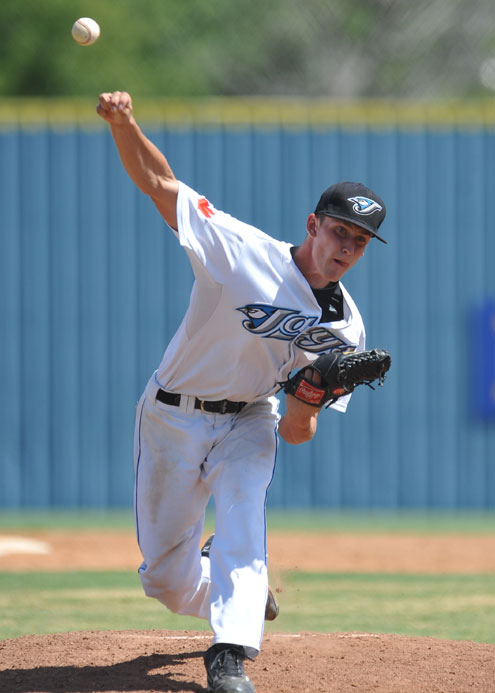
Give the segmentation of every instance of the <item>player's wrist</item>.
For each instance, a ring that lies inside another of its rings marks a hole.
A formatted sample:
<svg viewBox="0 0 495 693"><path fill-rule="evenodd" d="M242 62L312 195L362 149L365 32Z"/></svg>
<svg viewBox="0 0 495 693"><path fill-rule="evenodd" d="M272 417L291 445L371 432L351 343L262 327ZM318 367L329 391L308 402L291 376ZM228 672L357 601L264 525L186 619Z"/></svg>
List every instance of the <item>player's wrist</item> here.
<svg viewBox="0 0 495 693"><path fill-rule="evenodd" d="M132 114L118 113L109 121L109 123L113 132L125 130L126 128L133 129L137 129L138 125Z"/></svg>
<svg viewBox="0 0 495 693"><path fill-rule="evenodd" d="M304 405L305 410L298 409L298 414L293 410L288 411L281 419L279 423L278 430L281 437L287 442L291 444L299 444L310 441L315 436L317 425L317 417L320 410Z"/></svg>

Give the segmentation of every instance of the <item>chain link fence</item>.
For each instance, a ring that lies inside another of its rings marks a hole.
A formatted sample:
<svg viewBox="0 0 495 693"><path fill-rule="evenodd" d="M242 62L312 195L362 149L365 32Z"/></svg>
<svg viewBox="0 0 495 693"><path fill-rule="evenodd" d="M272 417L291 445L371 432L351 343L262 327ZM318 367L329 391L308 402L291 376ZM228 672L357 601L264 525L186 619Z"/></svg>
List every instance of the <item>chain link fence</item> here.
<svg viewBox="0 0 495 693"><path fill-rule="evenodd" d="M318 97L343 100L381 98L426 100L476 98L490 95L495 86L495 34L493 30L494 0L268 0L117 0L22 0L1 0L0 19L4 31L0 48L0 97L33 96L92 96L104 90L124 89L143 97L264 96ZM71 38L71 25L78 16L91 16L101 24L100 40L91 47L79 47Z"/></svg>

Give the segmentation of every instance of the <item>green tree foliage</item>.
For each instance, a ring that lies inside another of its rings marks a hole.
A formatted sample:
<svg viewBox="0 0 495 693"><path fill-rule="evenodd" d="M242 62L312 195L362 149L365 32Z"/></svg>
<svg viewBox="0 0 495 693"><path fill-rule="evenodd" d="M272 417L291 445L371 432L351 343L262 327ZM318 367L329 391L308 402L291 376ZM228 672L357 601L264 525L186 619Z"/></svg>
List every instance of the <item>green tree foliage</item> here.
<svg viewBox="0 0 495 693"><path fill-rule="evenodd" d="M0 96L92 96L103 90L126 89L136 95L150 97L194 97L206 95L288 95L345 98L364 97L408 97L421 98L483 95L490 83L490 61L495 55L495 38L491 29L494 0L303 0L66 0L1 0L0 19L4 31L0 45ZM100 40L91 47L80 47L71 39L71 25L80 16L91 16L99 22L102 32ZM492 79L495 88L495 60ZM479 81L484 68L485 81Z"/></svg>

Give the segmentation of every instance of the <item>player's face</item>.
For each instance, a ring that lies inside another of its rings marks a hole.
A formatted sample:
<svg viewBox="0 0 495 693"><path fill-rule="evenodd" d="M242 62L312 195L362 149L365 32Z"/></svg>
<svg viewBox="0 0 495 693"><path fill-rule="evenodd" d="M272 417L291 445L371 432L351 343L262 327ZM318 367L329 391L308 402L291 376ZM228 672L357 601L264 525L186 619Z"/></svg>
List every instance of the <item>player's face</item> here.
<svg viewBox="0 0 495 693"><path fill-rule="evenodd" d="M337 281L362 257L371 238L363 229L350 222L327 216L322 216L314 219L313 237L312 256L315 271L322 275L322 280L326 280L323 286L330 282Z"/></svg>

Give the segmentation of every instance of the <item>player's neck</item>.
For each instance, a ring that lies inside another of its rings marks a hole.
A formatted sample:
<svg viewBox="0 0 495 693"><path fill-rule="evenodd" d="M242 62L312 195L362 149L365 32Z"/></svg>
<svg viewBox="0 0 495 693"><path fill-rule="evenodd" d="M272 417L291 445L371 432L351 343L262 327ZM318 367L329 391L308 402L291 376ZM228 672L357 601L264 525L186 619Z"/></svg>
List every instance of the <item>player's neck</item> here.
<svg viewBox="0 0 495 693"><path fill-rule="evenodd" d="M291 252L294 262L309 284L312 289L322 289L326 288L331 284L337 283L329 281L328 277L324 276L319 272L314 270L311 254L308 244L301 244L303 245L291 247Z"/></svg>

